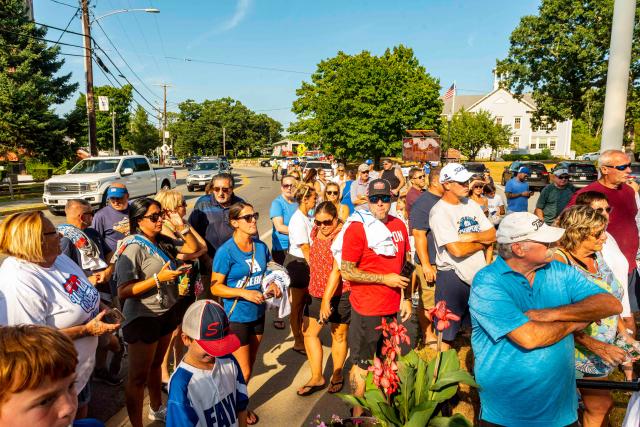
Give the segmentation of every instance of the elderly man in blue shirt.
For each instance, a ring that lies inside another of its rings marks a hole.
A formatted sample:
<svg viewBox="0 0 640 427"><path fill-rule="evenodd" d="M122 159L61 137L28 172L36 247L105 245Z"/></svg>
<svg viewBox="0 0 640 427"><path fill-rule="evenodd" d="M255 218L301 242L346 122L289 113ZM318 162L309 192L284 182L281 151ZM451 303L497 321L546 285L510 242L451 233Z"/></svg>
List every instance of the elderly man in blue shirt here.
<svg viewBox="0 0 640 427"><path fill-rule="evenodd" d="M475 358L475 376L480 387L481 413L481 426L555 427L578 426L577 419L578 400L575 379L573 332L583 329L590 323L621 312L623 307L616 298L582 276L576 269L553 260L554 245L564 233L563 229L549 226L530 212L508 214L500 225L497 235L499 257L494 262L477 273L471 286L470 307L472 322L472 345Z"/></svg>

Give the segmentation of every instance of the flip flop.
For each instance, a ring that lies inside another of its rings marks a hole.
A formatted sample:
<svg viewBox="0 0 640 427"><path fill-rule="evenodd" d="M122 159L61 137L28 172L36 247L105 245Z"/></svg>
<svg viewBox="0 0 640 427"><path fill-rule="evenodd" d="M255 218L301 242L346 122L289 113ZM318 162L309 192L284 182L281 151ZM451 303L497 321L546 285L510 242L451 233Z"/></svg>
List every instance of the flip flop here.
<svg viewBox="0 0 640 427"><path fill-rule="evenodd" d="M292 348L293 351L305 356L307 355L306 350L304 349L298 349Z"/></svg>
<svg viewBox="0 0 640 427"><path fill-rule="evenodd" d="M286 326L284 321L282 320L274 320L273 323L274 328L278 329L280 330L285 329Z"/></svg>
<svg viewBox="0 0 640 427"><path fill-rule="evenodd" d="M326 382L325 384L319 385L312 385L314 386L307 385L303 386L303 389L307 389L308 390L302 392L298 391L296 392L298 396L304 397L305 396L309 396L320 390L324 389L327 385Z"/></svg>
<svg viewBox="0 0 640 427"><path fill-rule="evenodd" d="M343 388L344 384L344 378L341 379L341 380L334 382L332 379L330 382L328 393L332 394L340 392ZM337 389L332 390L333 387L335 387L338 386L340 387Z"/></svg>
<svg viewBox="0 0 640 427"><path fill-rule="evenodd" d="M247 411L247 425L253 425L258 423L259 421L259 417L254 411L248 410ZM254 419L254 421L253 422L249 422L249 419L250 415L253 415Z"/></svg>

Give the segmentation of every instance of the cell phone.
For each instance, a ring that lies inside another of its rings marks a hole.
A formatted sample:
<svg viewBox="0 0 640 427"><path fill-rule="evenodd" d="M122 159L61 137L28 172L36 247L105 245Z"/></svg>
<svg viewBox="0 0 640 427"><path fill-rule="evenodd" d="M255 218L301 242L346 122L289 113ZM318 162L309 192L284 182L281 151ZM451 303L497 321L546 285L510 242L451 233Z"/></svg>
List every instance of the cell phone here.
<svg viewBox="0 0 640 427"><path fill-rule="evenodd" d="M178 267L177 270L178 271L184 272L189 270L193 267L192 266L188 264L185 264Z"/></svg>
<svg viewBox="0 0 640 427"><path fill-rule="evenodd" d="M127 319L125 317L123 314L119 309L115 308L111 308L105 315L103 319L105 323L114 324L120 324Z"/></svg>
<svg viewBox="0 0 640 427"><path fill-rule="evenodd" d="M400 275L409 279L411 279L412 275L415 270L415 265L410 262L407 261L406 260L400 273Z"/></svg>

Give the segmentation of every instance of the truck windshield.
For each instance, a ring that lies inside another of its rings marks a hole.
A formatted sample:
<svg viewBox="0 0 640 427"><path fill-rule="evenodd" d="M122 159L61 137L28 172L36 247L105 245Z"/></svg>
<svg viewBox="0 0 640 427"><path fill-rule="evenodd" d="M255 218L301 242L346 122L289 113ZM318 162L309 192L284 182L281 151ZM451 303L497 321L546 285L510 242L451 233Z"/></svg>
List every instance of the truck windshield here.
<svg viewBox="0 0 640 427"><path fill-rule="evenodd" d="M97 173L115 173L118 165L120 161L119 159L85 159L80 162L73 167L70 172L72 174Z"/></svg>
<svg viewBox="0 0 640 427"><path fill-rule="evenodd" d="M194 168L193 170L214 170L219 168L218 165L218 163L197 163Z"/></svg>

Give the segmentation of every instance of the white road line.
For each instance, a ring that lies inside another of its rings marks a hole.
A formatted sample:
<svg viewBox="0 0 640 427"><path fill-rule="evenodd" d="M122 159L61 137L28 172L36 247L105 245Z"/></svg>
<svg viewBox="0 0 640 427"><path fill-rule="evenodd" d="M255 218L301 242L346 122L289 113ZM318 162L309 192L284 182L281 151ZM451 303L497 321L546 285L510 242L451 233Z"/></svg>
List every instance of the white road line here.
<svg viewBox="0 0 640 427"><path fill-rule="evenodd" d="M271 235L273 230L272 229L272 228L270 229L261 235L259 237L260 240L263 241Z"/></svg>

